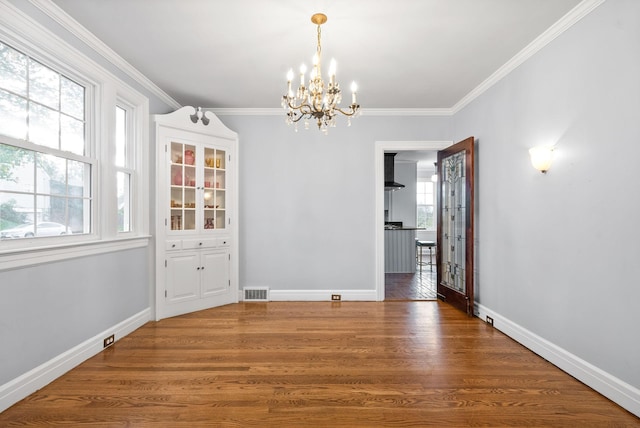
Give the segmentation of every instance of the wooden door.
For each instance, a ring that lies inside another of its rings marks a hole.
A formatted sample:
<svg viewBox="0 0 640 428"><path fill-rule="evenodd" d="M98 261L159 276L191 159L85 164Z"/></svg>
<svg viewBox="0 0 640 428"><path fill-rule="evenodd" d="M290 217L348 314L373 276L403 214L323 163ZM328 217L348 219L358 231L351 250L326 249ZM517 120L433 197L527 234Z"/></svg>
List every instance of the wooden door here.
<svg viewBox="0 0 640 428"><path fill-rule="evenodd" d="M437 297L472 316L474 308L474 174L475 167L474 156L474 137L470 137L458 143L438 152L438 196L437 237Z"/></svg>

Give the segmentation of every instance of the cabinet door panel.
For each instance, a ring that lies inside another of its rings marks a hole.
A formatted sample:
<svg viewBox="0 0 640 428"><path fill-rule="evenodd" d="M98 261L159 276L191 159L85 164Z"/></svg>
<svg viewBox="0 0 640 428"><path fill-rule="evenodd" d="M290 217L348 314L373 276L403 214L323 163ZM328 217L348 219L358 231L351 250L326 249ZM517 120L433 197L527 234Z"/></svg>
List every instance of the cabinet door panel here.
<svg viewBox="0 0 640 428"><path fill-rule="evenodd" d="M202 289L203 297L207 297L227 293L230 289L230 264L228 252L203 252L201 258L201 263L204 268L202 271Z"/></svg>
<svg viewBox="0 0 640 428"><path fill-rule="evenodd" d="M194 252L189 253L183 253L171 256L167 258L167 268L166 272L167 276L166 288L167 292L167 303L178 303L199 298L199 277L200 273L199 266L199 254Z"/></svg>

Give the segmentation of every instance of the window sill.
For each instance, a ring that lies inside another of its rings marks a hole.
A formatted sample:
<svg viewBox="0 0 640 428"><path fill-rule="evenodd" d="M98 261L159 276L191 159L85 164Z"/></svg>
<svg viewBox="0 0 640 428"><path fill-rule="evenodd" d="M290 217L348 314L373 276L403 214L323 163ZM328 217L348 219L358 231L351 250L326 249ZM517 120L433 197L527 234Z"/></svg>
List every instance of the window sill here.
<svg viewBox="0 0 640 428"><path fill-rule="evenodd" d="M0 251L0 272L5 270L21 268L39 264L47 263L112 252L121 251L137 248L146 247L149 245L150 235L86 242L78 242L70 244L35 248L27 248L8 251Z"/></svg>

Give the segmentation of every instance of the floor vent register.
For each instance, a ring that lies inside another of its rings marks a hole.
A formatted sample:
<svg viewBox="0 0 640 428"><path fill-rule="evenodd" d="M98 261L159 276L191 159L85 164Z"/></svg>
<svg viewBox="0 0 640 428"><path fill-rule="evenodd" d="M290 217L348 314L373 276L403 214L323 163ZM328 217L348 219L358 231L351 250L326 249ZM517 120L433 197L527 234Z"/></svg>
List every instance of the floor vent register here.
<svg viewBox="0 0 640 428"><path fill-rule="evenodd" d="M259 288L244 288L244 296L243 301L260 301L265 302L269 301L269 289L265 287Z"/></svg>

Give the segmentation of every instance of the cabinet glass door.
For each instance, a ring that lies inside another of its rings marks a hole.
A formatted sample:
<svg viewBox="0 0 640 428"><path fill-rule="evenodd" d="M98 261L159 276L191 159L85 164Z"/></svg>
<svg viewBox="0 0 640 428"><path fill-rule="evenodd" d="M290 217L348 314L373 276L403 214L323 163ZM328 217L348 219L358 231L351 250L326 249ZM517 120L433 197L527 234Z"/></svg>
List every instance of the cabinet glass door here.
<svg viewBox="0 0 640 428"><path fill-rule="evenodd" d="M171 215L170 229L174 231L189 230L196 230L196 181L197 177L196 172L196 147L193 145L185 144L178 142L172 142L170 152L171 161L170 180L171 194L170 203Z"/></svg>
<svg viewBox="0 0 640 428"><path fill-rule="evenodd" d="M226 151L214 148L204 147L204 175L203 198L202 206L204 207L203 212L203 220L204 229L225 229L226 223Z"/></svg>

